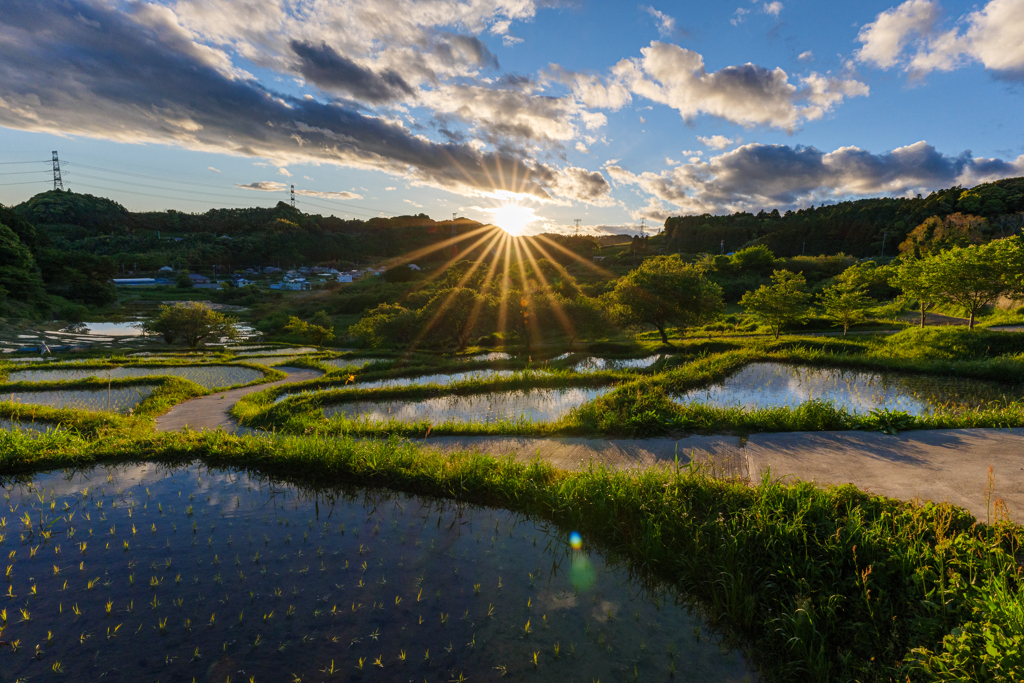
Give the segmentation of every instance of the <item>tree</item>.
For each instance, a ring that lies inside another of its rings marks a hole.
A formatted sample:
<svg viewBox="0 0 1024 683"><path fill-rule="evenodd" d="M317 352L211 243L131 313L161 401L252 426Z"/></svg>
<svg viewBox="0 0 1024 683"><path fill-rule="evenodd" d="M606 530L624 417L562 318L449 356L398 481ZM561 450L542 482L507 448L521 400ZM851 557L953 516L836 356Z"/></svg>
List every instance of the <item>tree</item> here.
<svg viewBox="0 0 1024 683"><path fill-rule="evenodd" d="M906 301L915 301L920 313L919 327L923 329L926 319L926 314L938 301L939 293L932 279L925 259L905 257L897 266L890 280L890 284L902 290L902 298Z"/></svg>
<svg viewBox="0 0 1024 683"><path fill-rule="evenodd" d="M919 256L928 255L955 246L966 246L970 244L982 242L988 229L988 221L984 218L969 214L955 213L943 218L931 216L909 233L905 241L899 245L899 252Z"/></svg>
<svg viewBox="0 0 1024 683"><path fill-rule="evenodd" d="M377 348L407 344L413 340L419 328L419 318L415 312L396 304L380 304L361 318L359 322L349 328L349 334L362 339L366 344Z"/></svg>
<svg viewBox="0 0 1024 683"><path fill-rule="evenodd" d="M571 325L569 345L571 349L577 339L590 337L608 332L609 324L605 313L597 299L585 296L580 296L575 299L568 301L564 304L563 309Z"/></svg>
<svg viewBox="0 0 1024 683"><path fill-rule="evenodd" d="M819 296L819 302L823 307L825 316L831 319L843 327L843 337L847 334L849 326L863 320L867 317L867 309L875 303L867 294L867 289L866 285L850 281L841 281L824 289Z"/></svg>
<svg viewBox="0 0 1024 683"><path fill-rule="evenodd" d="M188 270L180 270L176 276L176 286L179 288L191 288L194 286Z"/></svg>
<svg viewBox="0 0 1024 683"><path fill-rule="evenodd" d="M683 262L678 255L651 257L618 281L611 295L613 317L626 326L649 324L657 328L664 344L668 344L667 327L672 325L682 329L707 323L716 318L722 311L722 290L718 285L708 279L700 268Z"/></svg>
<svg viewBox="0 0 1024 683"><path fill-rule="evenodd" d="M803 275L784 270L775 270L771 276L772 284L760 286L757 290L745 292L740 302L747 312L772 328L777 340L780 336L782 327L800 319L805 313L809 296L805 291L806 281Z"/></svg>
<svg viewBox="0 0 1024 683"><path fill-rule="evenodd" d="M424 337L428 335L441 342L451 341L460 352L465 350L473 338L489 316L490 307L487 300L469 288L461 287L442 291L435 295L419 313L424 322L424 327L421 333Z"/></svg>
<svg viewBox="0 0 1024 683"><path fill-rule="evenodd" d="M285 333L295 334L300 336L317 346L321 346L330 341L334 340L335 336L334 332L328 327L310 322L303 321L297 317L292 316L284 328Z"/></svg>
<svg viewBox="0 0 1024 683"><path fill-rule="evenodd" d="M997 300L1000 296L1024 291L1024 250L1020 238L1012 237L992 241L985 244L953 248L924 259L922 266L926 272L925 277L937 296L964 309L969 317L968 328L973 330L977 313L985 306Z"/></svg>
<svg viewBox="0 0 1024 683"><path fill-rule="evenodd" d="M152 318L144 322L141 326L144 331L161 335L168 344L178 339L185 341L190 348L195 348L203 341L211 337L233 339L237 337L237 320L212 309L200 302L182 302L177 304L161 306L157 314Z"/></svg>

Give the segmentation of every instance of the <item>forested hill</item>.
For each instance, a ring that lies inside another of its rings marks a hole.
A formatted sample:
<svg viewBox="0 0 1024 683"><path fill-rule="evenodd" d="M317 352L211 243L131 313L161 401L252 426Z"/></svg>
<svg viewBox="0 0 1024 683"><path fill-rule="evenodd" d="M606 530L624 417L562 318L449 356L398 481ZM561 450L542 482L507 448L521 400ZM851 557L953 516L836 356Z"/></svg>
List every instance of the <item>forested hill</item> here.
<svg viewBox="0 0 1024 683"><path fill-rule="evenodd" d="M435 221L425 215L350 220L307 214L282 202L271 208L217 209L198 214L175 211L132 213L112 200L64 191L47 191L13 208L15 213L29 222L56 247L69 252L86 252L148 272L173 263L198 270L215 264L232 268L272 265L284 266L329 263L344 266L376 262L442 242L451 237L452 221ZM466 219L456 220L456 231L463 233L481 225Z"/></svg>
<svg viewBox="0 0 1024 683"><path fill-rule="evenodd" d="M914 228L933 216L943 217L957 213L970 214L985 217L990 230L997 234L1014 223L1007 216L1024 211L1024 178L1011 178L966 189L958 186L914 198L871 198L781 213L777 211L716 216L708 215L671 217L664 224L670 250L684 253L719 252L724 241L724 252L733 252L745 246L760 244L767 246L778 256L818 255L842 252L859 257L880 255L884 238L886 255L896 255L898 246Z"/></svg>

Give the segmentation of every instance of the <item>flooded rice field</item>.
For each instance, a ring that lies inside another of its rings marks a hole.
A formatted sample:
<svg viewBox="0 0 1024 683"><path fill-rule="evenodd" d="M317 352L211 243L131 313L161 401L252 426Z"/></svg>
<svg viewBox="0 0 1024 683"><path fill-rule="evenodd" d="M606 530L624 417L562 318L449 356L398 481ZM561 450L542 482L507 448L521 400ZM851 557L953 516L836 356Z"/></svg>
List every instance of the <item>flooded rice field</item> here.
<svg viewBox="0 0 1024 683"><path fill-rule="evenodd" d="M757 678L738 653L726 649L667 591L638 584L576 535L506 512L371 491L302 493L289 484L252 479L241 473L192 468L168 470L152 464L37 476L30 482L6 483L0 543L8 557L9 588L0 661L5 680L67 679L85 681L414 681L617 681L621 680L741 682Z"/></svg>
<svg viewBox="0 0 1024 683"><path fill-rule="evenodd" d="M420 400L360 401L328 405L323 408L324 416L343 415L348 418L362 418L374 421L393 419L406 422L427 421L431 423L456 422L488 422L511 421L544 422L557 420L573 409L610 391L610 387L593 388L533 389L463 396L446 396Z"/></svg>
<svg viewBox="0 0 1024 683"><path fill-rule="evenodd" d="M37 368L13 371L8 376L9 383L23 381L30 382L67 381L93 377L117 379L150 376L172 376L186 379L209 389L250 383L265 376L260 371L250 368L226 365L203 365L197 366L129 367L120 367L108 369L48 368Z"/></svg>
<svg viewBox="0 0 1024 683"><path fill-rule="evenodd" d="M334 368L347 368L356 369L361 368L373 362L385 360L388 359L370 358L340 358L320 361L323 365Z"/></svg>
<svg viewBox="0 0 1024 683"><path fill-rule="evenodd" d="M0 394L0 399L25 404L40 405L58 409L65 408L97 412L101 411L126 413L152 394L156 387L152 386L130 386L96 390L76 389L46 390L30 392L23 391Z"/></svg>
<svg viewBox="0 0 1024 683"><path fill-rule="evenodd" d="M792 407L813 399L824 400L855 413L866 413L873 409L901 410L913 415L927 414L941 407L977 408L996 402L1021 400L1022 389L1001 384L956 378L920 376L770 363L752 363L723 381L679 395L679 400L725 407L740 406L749 408Z"/></svg>

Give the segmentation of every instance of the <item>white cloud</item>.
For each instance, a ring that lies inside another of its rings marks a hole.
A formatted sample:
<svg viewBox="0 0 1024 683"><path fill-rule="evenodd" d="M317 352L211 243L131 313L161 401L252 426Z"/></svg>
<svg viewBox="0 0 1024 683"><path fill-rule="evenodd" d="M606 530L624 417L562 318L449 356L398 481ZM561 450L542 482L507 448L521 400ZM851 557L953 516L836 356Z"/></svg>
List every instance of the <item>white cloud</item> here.
<svg viewBox="0 0 1024 683"><path fill-rule="evenodd" d="M274 181L258 181L246 184L237 184L236 187L243 189L253 190L267 192L283 192L287 191L288 187L286 184Z"/></svg>
<svg viewBox="0 0 1024 683"><path fill-rule="evenodd" d="M214 167L211 166L207 168L212 172L218 173L218 174L222 173L222 172Z"/></svg>
<svg viewBox="0 0 1024 683"><path fill-rule="evenodd" d="M590 152L588 148L582 141L577 141L575 145L575 149L580 152L585 154Z"/></svg>
<svg viewBox="0 0 1024 683"><path fill-rule="evenodd" d="M723 149L730 146L736 142L736 141L725 136L716 134L712 136L697 136L697 138L701 143L707 147L717 150Z"/></svg>
<svg viewBox="0 0 1024 683"><path fill-rule="evenodd" d="M278 168L278 173L286 177L292 177L292 174L286 169L288 168L280 167L282 168Z"/></svg>
<svg viewBox="0 0 1024 683"><path fill-rule="evenodd" d="M409 199L404 199L403 201L417 208L423 208L425 207L421 204Z"/></svg>
<svg viewBox="0 0 1024 683"><path fill-rule="evenodd" d="M869 63L884 69L895 66L910 37L915 36L926 36L931 33L939 15L939 7L931 0L908 0L899 6L880 13L874 21L862 27L857 38L863 45L857 52L857 59L862 62Z"/></svg>
<svg viewBox="0 0 1024 683"><path fill-rule="evenodd" d="M746 15L750 13L750 10L741 7L736 9L730 22L732 25L737 26L744 21Z"/></svg>
<svg viewBox="0 0 1024 683"><path fill-rule="evenodd" d="M652 6L648 6L643 8L654 18L658 25L659 34L664 37L669 37L679 32L675 18L656 9Z"/></svg>
<svg viewBox="0 0 1024 683"><path fill-rule="evenodd" d="M775 17L779 16L783 9L783 4L776 0L777 1L763 3L761 10L765 13Z"/></svg>
<svg viewBox="0 0 1024 683"><path fill-rule="evenodd" d="M792 131L804 121L820 119L846 97L865 96L869 93L866 85L853 79L825 76L815 73L797 78L798 86L791 83L788 75L781 67L771 70L749 63L708 72L699 53L671 44L654 41L641 50L643 56L638 59L624 59L612 68L612 79L621 83L633 93L676 109L684 119L691 119L701 114L709 114L746 126L764 125Z"/></svg>
<svg viewBox="0 0 1024 683"><path fill-rule="evenodd" d="M296 190L295 194L303 196L318 197L339 200L356 200L361 199L364 197L357 193L349 191L325 191L303 190Z"/></svg>
<svg viewBox="0 0 1024 683"><path fill-rule="evenodd" d="M665 165L669 166L673 166L678 165L682 162L675 160L667 156L666 156L664 160Z"/></svg>
<svg viewBox="0 0 1024 683"><path fill-rule="evenodd" d="M384 188L385 191L394 191L398 188L394 186L389 186Z"/></svg>
<svg viewBox="0 0 1024 683"><path fill-rule="evenodd" d="M808 50L808 51L803 52L799 55L797 59L802 62L807 63L814 61L814 56L812 51Z"/></svg>

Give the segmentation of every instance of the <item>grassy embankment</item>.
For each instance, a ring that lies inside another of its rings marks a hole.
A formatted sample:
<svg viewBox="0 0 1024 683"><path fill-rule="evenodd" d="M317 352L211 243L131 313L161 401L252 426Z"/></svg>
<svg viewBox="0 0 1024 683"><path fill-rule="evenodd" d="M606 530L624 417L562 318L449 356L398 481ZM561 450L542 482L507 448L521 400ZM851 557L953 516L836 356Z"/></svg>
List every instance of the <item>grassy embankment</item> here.
<svg viewBox="0 0 1024 683"><path fill-rule="evenodd" d="M564 368L572 359L546 366L542 371L524 370L520 360L485 364L390 365L376 363L350 372L358 382L421 374L455 372L481 367L517 369L511 376L399 387L363 388L351 385L348 370L332 370L323 378L245 397L233 411L245 424L288 432L367 436L440 434L497 435L667 436L688 433L738 433L864 429L873 430L1024 426L1024 403L1019 402L1024 376L1024 335L948 329L909 330L893 336L847 338L784 338L780 340L695 341L676 347L677 354L646 369L577 373ZM723 379L752 362L771 362L995 382L1007 389L1002 400L981 406L949 405L915 418L899 411L879 411L861 416L821 401L809 401L799 406L754 409L676 402L671 396ZM542 424L524 420L431 423L350 419L340 415L324 418L321 412L324 405L349 401L418 400L443 396L460 396L535 388L588 387L614 385L610 392L575 409L557 421ZM293 392L322 390L274 404L277 397Z"/></svg>
<svg viewBox="0 0 1024 683"><path fill-rule="evenodd" d="M66 408L55 408L12 401L0 400L0 418L17 421L34 422L56 425L90 435L111 426L133 433L150 431L155 417L165 413L178 403L196 397L236 388L270 382L286 377L285 373L276 369L240 362L231 364L262 372L263 376L248 383L207 389L187 379L159 374L160 367L185 367L190 363L173 361L159 364L148 362L128 363L115 358L108 362L62 364L56 363L38 367L12 367L12 363L0 367L0 398L24 392L81 390L100 391L136 386L155 386L154 391L133 408L128 416ZM29 382L6 382L10 372L18 370L56 370L65 369L101 371L123 365L127 367L144 367L154 370L151 375L125 378L109 379L98 376L74 380Z"/></svg>
<svg viewBox="0 0 1024 683"><path fill-rule="evenodd" d="M397 440L374 441L304 437L244 437L193 433L133 435L109 428L91 441L66 432L33 438L17 432L0 432L0 474L14 476L59 468L82 469L98 464L149 461L178 464L200 460L210 466L239 468L293 482L311 492L332 487L369 486L506 508L577 530L651 585L666 584L694 604L730 642L743 646L770 681L913 681L964 680L1019 681L1024 675L1024 599L1019 558L1024 529L1002 520L998 506L991 524L980 524L962 510L945 505L918 505L870 496L848 486L821 490L807 484L789 486L764 481L756 486L713 479L697 468L679 466L635 472L614 472L599 468L578 472L560 471L540 462L528 464L469 454L447 456Z"/></svg>

